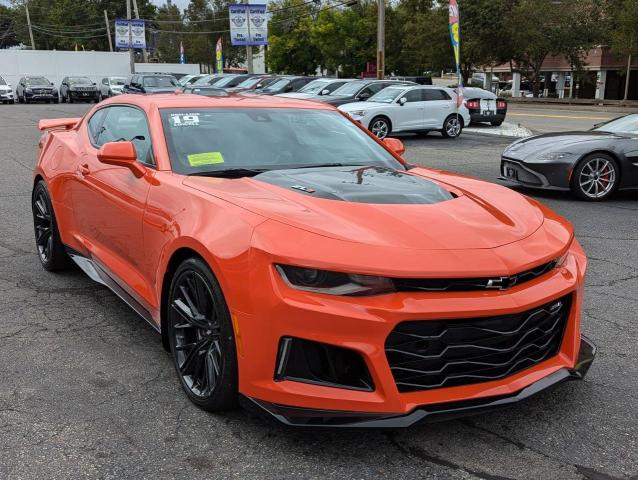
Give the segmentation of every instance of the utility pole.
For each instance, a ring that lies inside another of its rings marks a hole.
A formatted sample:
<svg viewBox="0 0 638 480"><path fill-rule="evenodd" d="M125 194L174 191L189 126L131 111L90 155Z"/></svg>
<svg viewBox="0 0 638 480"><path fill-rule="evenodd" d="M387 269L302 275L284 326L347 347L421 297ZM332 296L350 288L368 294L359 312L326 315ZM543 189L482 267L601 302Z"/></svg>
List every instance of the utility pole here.
<svg viewBox="0 0 638 480"><path fill-rule="evenodd" d="M377 79L384 79L385 73L385 0L377 0L378 4L378 13L377 36Z"/></svg>
<svg viewBox="0 0 638 480"><path fill-rule="evenodd" d="M246 45L246 49L247 65L248 73L250 74L254 73L253 62L253 58L252 45ZM250 12L248 6L247 12L248 34L248 39L251 43L250 24ZM249 0L245 0L244 3L249 4Z"/></svg>
<svg viewBox="0 0 638 480"><path fill-rule="evenodd" d="M137 4L137 0L133 0L133 5L135 16L135 18L139 20L139 13ZM144 48L143 50L142 48L143 59L144 63L148 63L148 57L146 48Z"/></svg>
<svg viewBox="0 0 638 480"><path fill-rule="evenodd" d="M129 31L128 38L129 48L130 64L131 74L135 73L135 67L134 50L132 44L132 34L130 22L131 18L131 0L126 0L127 18L129 22Z"/></svg>
<svg viewBox="0 0 638 480"><path fill-rule="evenodd" d="M107 33L109 46L110 51L113 52L112 38L111 37L110 26L108 18L108 15L106 10L104 10L104 15Z"/></svg>
<svg viewBox="0 0 638 480"><path fill-rule="evenodd" d="M28 27L30 38L32 49L35 50L35 44L32 29L28 5L28 1L25 1L26 18L27 20Z"/></svg>

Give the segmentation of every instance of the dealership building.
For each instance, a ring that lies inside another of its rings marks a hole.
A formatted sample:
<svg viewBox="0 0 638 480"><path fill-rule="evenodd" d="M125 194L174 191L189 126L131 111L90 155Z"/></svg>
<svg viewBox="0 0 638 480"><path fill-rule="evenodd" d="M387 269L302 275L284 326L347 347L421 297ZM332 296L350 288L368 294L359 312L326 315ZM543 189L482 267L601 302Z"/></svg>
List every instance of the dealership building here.
<svg viewBox="0 0 638 480"><path fill-rule="evenodd" d="M627 58L614 55L608 47L599 47L589 51L584 58L584 72L576 76L575 82L570 82L574 76L572 67L564 56L548 56L542 65L541 72L545 78L542 87L544 96L563 98L569 97L587 99L623 100L626 80ZM512 96L520 96L521 86L521 74L513 73L509 64L504 64L494 68L494 73L504 80L512 80ZM628 100L638 100L638 58L632 64L628 93Z"/></svg>

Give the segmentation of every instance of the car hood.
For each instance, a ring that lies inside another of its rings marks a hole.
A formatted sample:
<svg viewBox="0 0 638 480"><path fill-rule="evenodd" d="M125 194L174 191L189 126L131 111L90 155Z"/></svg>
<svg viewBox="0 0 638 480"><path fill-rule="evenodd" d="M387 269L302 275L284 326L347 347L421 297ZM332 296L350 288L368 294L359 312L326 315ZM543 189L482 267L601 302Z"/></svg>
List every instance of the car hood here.
<svg viewBox="0 0 638 480"><path fill-rule="evenodd" d="M573 132L549 133L526 138L515 142L505 149L504 156L519 159L523 159L547 151L554 151L559 152L576 145L580 146L584 143L590 142L605 141L622 137L613 133L598 131L575 131Z"/></svg>
<svg viewBox="0 0 638 480"><path fill-rule="evenodd" d="M202 192L215 196L270 219L329 238L370 245L426 250L489 249L521 240L531 235L543 225L544 214L536 203L504 187L455 175L444 175L438 179L435 171L416 167L407 173L367 167L341 167L287 170L266 173L250 178L230 179L190 176L183 181L185 185ZM458 180L457 185L447 182L447 179Z"/></svg>
<svg viewBox="0 0 638 480"><path fill-rule="evenodd" d="M11 91L11 87L4 85L0 85L0 91Z"/></svg>
<svg viewBox="0 0 638 480"><path fill-rule="evenodd" d="M369 110L377 108L382 108L390 106L388 103L376 102L367 101L365 102L356 102L343 104L338 107L341 111L348 112L358 110Z"/></svg>

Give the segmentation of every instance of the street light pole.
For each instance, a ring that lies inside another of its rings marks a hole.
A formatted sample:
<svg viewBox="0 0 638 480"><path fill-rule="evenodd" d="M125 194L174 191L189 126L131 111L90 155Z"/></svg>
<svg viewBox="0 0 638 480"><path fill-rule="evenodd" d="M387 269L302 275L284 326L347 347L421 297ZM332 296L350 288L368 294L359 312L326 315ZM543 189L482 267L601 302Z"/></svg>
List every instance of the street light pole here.
<svg viewBox="0 0 638 480"><path fill-rule="evenodd" d="M378 14L377 37L377 79L383 79L385 75L385 35L385 0L377 0L378 4Z"/></svg>
<svg viewBox="0 0 638 480"><path fill-rule="evenodd" d="M137 4L137 0L133 0L133 7L136 19L140 20L139 19L139 12ZM143 59L144 63L148 63L148 57L146 48L144 48L143 50L142 48Z"/></svg>
<svg viewBox="0 0 638 480"><path fill-rule="evenodd" d="M25 4L26 16L30 38L32 49L33 50L35 50L35 44L32 29L28 5L28 1L25 1Z"/></svg>
<svg viewBox="0 0 638 480"><path fill-rule="evenodd" d="M131 74L135 73L135 67L134 50L132 44L132 32L130 23L131 19L131 0L126 0L127 17L129 30L128 31L129 54L130 60L130 66Z"/></svg>

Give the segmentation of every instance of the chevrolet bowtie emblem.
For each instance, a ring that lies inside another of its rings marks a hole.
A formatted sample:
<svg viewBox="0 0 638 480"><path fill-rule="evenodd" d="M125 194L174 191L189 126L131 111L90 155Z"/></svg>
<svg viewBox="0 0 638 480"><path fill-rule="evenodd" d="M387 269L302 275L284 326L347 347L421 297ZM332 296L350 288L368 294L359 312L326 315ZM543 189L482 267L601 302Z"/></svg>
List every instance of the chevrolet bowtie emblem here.
<svg viewBox="0 0 638 480"><path fill-rule="evenodd" d="M499 289L501 290L509 288L515 285L517 281L517 277L499 277L497 278L489 279L486 284L486 288L493 289Z"/></svg>
<svg viewBox="0 0 638 480"><path fill-rule="evenodd" d="M308 193L314 193L315 191L316 190L312 188L299 185L292 185L291 188L302 191Z"/></svg>

